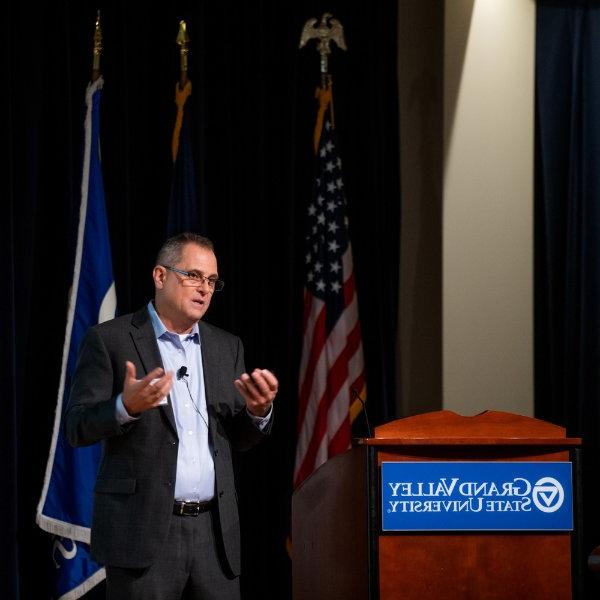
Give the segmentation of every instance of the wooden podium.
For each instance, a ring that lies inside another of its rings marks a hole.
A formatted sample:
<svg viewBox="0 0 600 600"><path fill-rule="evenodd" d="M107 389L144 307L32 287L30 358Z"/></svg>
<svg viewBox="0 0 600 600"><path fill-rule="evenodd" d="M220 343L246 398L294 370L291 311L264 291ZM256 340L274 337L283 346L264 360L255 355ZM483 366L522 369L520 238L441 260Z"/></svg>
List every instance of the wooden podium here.
<svg viewBox="0 0 600 600"><path fill-rule="evenodd" d="M473 417L463 417L449 411L440 411L397 420L376 428L374 438L358 439L354 447L324 464L296 490L292 499L293 599L302 600L482 599L539 600L572 598L579 576L580 560L572 559L578 552L575 537L580 528L578 514L574 515L574 532L522 531L414 532L382 531L380 476L381 462L422 461L472 461L573 462L574 509L577 514L577 473L579 438L566 438L565 429L540 420L502 412L487 411Z"/></svg>

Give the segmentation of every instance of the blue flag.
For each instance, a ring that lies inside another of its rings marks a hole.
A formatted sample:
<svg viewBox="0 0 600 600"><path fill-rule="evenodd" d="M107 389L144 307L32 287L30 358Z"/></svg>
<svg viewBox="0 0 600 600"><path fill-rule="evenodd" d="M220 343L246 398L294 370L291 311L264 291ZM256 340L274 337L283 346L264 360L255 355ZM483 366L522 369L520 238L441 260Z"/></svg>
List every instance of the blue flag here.
<svg viewBox="0 0 600 600"><path fill-rule="evenodd" d="M37 508L36 521L41 528L56 535L50 564L55 573L54 599L75 600L105 578L104 568L91 559L89 546L94 487L101 454L101 443L81 448L74 448L69 445L64 432L63 420L76 363L79 346L87 329L91 326L114 317L116 309L116 297L113 273L100 158L99 123L99 110L103 81L101 77L87 87L86 98L85 140L82 179L80 214L73 277L70 293L61 372L53 434L42 494Z"/></svg>

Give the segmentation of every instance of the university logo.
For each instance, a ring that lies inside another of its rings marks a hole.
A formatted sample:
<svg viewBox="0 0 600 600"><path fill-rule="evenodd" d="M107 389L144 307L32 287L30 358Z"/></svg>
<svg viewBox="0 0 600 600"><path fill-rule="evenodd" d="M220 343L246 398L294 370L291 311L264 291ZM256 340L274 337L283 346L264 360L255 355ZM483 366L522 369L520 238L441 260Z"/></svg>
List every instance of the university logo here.
<svg viewBox="0 0 600 600"><path fill-rule="evenodd" d="M572 477L570 462L526 462L508 461L386 462L381 464L381 499L382 531L502 531L528 530L533 531L569 531L573 530Z"/></svg>
<svg viewBox="0 0 600 600"><path fill-rule="evenodd" d="M539 510L545 513L551 513L557 511L562 505L564 501L564 490L559 481L551 477L543 477L537 481L533 488L532 498L535 505Z"/></svg>

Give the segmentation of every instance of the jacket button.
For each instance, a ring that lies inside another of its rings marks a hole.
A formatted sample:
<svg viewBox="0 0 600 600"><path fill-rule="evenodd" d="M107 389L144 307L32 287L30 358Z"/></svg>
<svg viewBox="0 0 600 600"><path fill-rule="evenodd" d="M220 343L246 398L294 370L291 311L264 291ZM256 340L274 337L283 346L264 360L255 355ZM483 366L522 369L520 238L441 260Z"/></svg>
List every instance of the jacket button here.
<svg viewBox="0 0 600 600"><path fill-rule="evenodd" d="M225 492L221 491L219 493L219 497L222 497L224 493Z"/></svg>
<svg viewBox="0 0 600 600"><path fill-rule="evenodd" d="M215 457L218 456L218 451L216 448L214 451L214 455Z"/></svg>
<svg viewBox="0 0 600 600"><path fill-rule="evenodd" d="M175 446L176 444L176 442L174 441L172 441L172 445Z"/></svg>

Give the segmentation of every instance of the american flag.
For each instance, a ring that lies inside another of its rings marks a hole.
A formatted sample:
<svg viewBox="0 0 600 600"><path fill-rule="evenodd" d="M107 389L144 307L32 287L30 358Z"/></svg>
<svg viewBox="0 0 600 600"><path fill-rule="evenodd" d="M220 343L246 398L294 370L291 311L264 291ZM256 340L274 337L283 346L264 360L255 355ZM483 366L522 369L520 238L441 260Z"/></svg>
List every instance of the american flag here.
<svg viewBox="0 0 600 600"><path fill-rule="evenodd" d="M347 449L351 440L351 421L360 410L361 404L357 399L358 394L364 402L366 389L362 345L347 215L341 160L336 149L334 129L327 116L324 120L317 152L317 169L312 198L308 210L305 260L306 278L304 293L304 317L303 344L299 382L298 438L293 487L298 487L312 472L329 458Z"/></svg>

